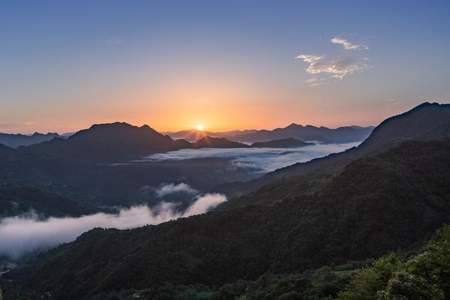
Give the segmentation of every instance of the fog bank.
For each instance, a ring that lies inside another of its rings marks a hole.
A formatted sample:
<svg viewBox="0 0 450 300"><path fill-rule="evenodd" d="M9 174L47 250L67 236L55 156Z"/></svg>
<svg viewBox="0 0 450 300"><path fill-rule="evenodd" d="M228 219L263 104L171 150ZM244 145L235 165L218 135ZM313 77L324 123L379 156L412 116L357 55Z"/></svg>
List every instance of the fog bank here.
<svg viewBox="0 0 450 300"><path fill-rule="evenodd" d="M155 225L164 222L182 217L187 217L204 213L227 200L225 196L221 194L206 194L197 197L196 201L191 204L183 213L176 212L176 204L164 202L152 209L146 206L137 206L126 209L122 209L118 214L113 214L99 213L76 218L72 217L60 218L56 218L52 217L45 220L40 220L35 216L20 216L5 218L0 220L0 256L6 256L14 259L31 252L56 246L62 243L75 240L80 234L96 227L107 228L128 229L151 224Z"/></svg>
<svg viewBox="0 0 450 300"><path fill-rule="evenodd" d="M144 163L147 161L171 161L208 158L218 158L229 159L234 167L250 169L258 173L266 173L300 162L305 162L317 158L326 156L332 153L338 153L360 144L360 142L355 143L335 144L317 144L303 147L293 148L236 148L226 149L212 148L190 149L184 149L162 153L156 153L134 163Z"/></svg>

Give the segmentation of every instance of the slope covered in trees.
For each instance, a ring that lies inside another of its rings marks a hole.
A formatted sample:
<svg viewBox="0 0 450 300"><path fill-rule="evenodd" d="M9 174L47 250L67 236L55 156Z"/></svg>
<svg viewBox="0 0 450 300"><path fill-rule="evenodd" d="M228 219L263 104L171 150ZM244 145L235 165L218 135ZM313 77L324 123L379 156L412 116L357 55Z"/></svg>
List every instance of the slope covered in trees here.
<svg viewBox="0 0 450 300"><path fill-rule="evenodd" d="M43 256L28 268L9 275L25 282L27 286L40 293L48 292L56 298L64 296L65 299L91 299L94 295L125 289L155 289L169 283L175 285L201 284L212 287L234 282L240 279L247 280L255 279L266 272L278 274L283 273L299 272L329 264L337 264L379 256L389 251L411 247L418 244L443 224L450 221L450 139L439 141L407 142L384 153L364 157L349 164L341 174L331 179L314 193L290 195L268 205L250 205L152 226L126 231L97 229L82 235L77 241L60 247ZM272 197L279 198L275 192Z"/></svg>

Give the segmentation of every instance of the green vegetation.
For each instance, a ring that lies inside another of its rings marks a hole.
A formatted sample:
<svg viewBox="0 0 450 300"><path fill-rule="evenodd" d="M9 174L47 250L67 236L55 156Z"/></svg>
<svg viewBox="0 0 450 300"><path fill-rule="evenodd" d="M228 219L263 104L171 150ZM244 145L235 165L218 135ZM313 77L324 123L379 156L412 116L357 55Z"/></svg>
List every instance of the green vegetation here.
<svg viewBox="0 0 450 300"><path fill-rule="evenodd" d="M340 293L338 299L343 300L378 300L392 300L411 299L409 300L430 299L436 300L443 299L449 299L450 295L450 226L446 226L439 230L434 239L429 242L421 253L405 260L400 259L397 255L388 255L378 260L372 265L359 271L348 287Z"/></svg>
<svg viewBox="0 0 450 300"><path fill-rule="evenodd" d="M351 281L353 274L360 266L332 267L351 261L362 261L419 244L443 224L450 222L450 140L423 142L409 142L381 154L360 159L348 165L342 173L328 180L314 193L307 195L301 193L282 198L277 195L278 188L272 192L272 197L283 200L271 205L251 205L239 208L223 210L153 226L124 231L96 229L84 234L73 243L67 244L48 252L28 267L8 273L9 278L21 282L39 294L51 291L55 299L91 299L96 295L122 295L123 291L146 291L144 295L163 295L168 293L169 297L158 299L175 299L174 292L180 297L237 297L244 299L299 299L333 299L346 292L341 290L350 282L354 285L353 292L371 296L383 292L385 297L398 292L404 282L420 286L429 282L409 275L411 262L405 269L403 259L388 255ZM420 288L435 296L435 289ZM371 299L356 294L352 299ZM292 187L288 180L281 186ZM330 267L308 272L326 265Z"/></svg>
<svg viewBox="0 0 450 300"><path fill-rule="evenodd" d="M249 300L268 299L339 300L430 300L449 299L450 295L450 226L447 225L440 229L432 240L416 255L407 256L391 253L380 258L372 263L362 267L355 265L345 265L337 267L323 267L312 272L307 272L300 274L278 275L262 275L258 280L249 282L241 281L223 286L214 295L213 299L244 299Z"/></svg>
<svg viewBox="0 0 450 300"><path fill-rule="evenodd" d="M327 266L314 270L301 273L281 274L265 274L254 280L241 280L218 287L210 287L203 285L180 285L166 284L156 287L144 289L132 289L117 291L103 292L91 297L90 299L112 300L151 299L167 300L171 299L178 300L269 300L273 299L284 300L292 299L307 300L440 300L449 299L450 295L450 226L446 225L438 231L435 236L417 253L408 255L399 253L390 253L374 261L355 262L337 266ZM35 299L31 296L17 299Z"/></svg>

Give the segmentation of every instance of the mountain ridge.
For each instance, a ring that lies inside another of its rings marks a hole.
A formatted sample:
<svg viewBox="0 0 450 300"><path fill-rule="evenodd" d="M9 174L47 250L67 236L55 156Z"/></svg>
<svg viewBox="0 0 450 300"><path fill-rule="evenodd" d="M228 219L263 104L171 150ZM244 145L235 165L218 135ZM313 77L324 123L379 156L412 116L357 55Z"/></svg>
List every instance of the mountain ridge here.
<svg viewBox="0 0 450 300"><path fill-rule="evenodd" d="M43 142L48 141L54 138L61 137L59 134L52 132L47 133L43 134L44 133L35 132L29 135L24 134L20 134L0 133L0 143L12 148L17 148L23 146L27 146Z"/></svg>
<svg viewBox="0 0 450 300"><path fill-rule="evenodd" d="M302 163L298 163L274 171L252 181L231 183L216 187L216 191L223 192L234 197L242 195L256 190L263 185L291 176L303 176L309 174L321 173L329 176L336 173L352 161L364 155L374 152L387 149L396 145L400 142L410 139L426 139L427 137L440 138L445 137L449 135L450 121L450 104L444 104L425 102L401 114L388 118L380 123L373 131L371 135L358 146L352 148L340 153L333 154ZM422 120L418 121L419 125L413 126L414 120L408 121L411 116L421 118L422 113L427 115L427 120ZM383 132L389 130L392 125L401 127L402 129L393 131L393 134ZM436 131L440 128L441 132Z"/></svg>
<svg viewBox="0 0 450 300"><path fill-rule="evenodd" d="M306 141L317 141L325 143L344 143L360 141L369 135L374 126L361 127L363 126L343 126L335 128L330 128L323 126L303 125L292 123L285 127L275 128L271 130L266 129L254 130L256 129L237 130L222 132L200 132L193 130L188 130L173 132L165 132L174 138L184 138L190 141L195 141L198 135L202 136L207 135L214 137L223 137L234 141L247 143L264 142L277 139L294 138Z"/></svg>
<svg viewBox="0 0 450 300"><path fill-rule="evenodd" d="M59 247L45 255L30 269L23 270L28 274L29 286L39 292L50 291L56 297L64 295L65 299L89 299L97 293L121 289L142 289L160 286L165 282L176 284L203 284L209 286L220 285L240 279L254 279L266 272L278 273L297 272L327 264L377 257L389 251L404 248L422 241L443 224L450 221L450 193L448 181L450 166L450 139L427 141L407 141L387 151L362 158L349 164L344 171L314 195L294 195L270 206L253 205L242 208L213 212L203 215L125 231L96 229L82 235L74 242ZM19 270L9 275L11 279L21 275ZM74 285L73 276L79 278Z"/></svg>

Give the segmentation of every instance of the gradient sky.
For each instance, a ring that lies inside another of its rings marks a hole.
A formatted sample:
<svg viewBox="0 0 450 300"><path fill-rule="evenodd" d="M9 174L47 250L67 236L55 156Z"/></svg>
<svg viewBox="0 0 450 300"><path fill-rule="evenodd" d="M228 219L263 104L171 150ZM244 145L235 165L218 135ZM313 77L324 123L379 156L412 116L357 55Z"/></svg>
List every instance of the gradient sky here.
<svg viewBox="0 0 450 300"><path fill-rule="evenodd" d="M126 121L138 125L146 123L158 130L171 130L192 128L200 122L209 130L223 130L241 128L271 128L287 125L292 122L334 127L347 124L374 125L386 117L403 111L426 100L448 103L450 98L450 1L275 1L176 1L136 0L36 1L6 0L0 2L0 132L71 131L96 123Z"/></svg>

